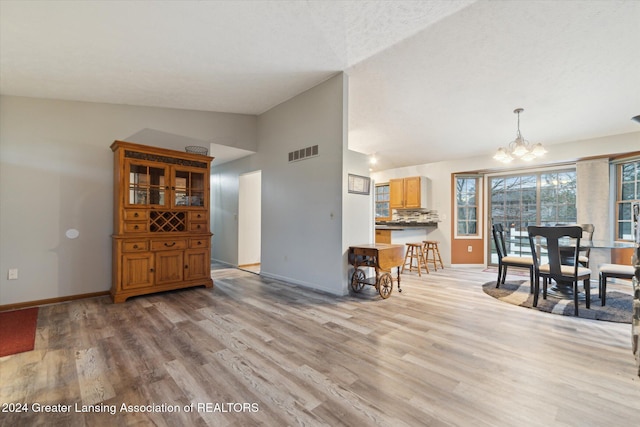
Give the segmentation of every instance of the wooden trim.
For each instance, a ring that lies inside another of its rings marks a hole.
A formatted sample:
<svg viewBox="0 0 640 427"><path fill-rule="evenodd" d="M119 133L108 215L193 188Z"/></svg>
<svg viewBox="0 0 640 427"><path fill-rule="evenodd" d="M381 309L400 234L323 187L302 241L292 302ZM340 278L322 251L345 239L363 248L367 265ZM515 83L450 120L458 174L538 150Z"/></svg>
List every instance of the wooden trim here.
<svg viewBox="0 0 640 427"><path fill-rule="evenodd" d="M214 158L214 157L180 151L177 150L145 145L117 140L109 147L114 151L119 148L136 151L140 150L153 152L153 153L170 157L177 156L187 159L203 162L211 162Z"/></svg>
<svg viewBox="0 0 640 427"><path fill-rule="evenodd" d="M626 222L626 220L620 220L620 205L632 202L631 208L633 208L633 203L635 203L637 199L621 199L622 193L622 187L623 183L622 178L622 167L625 165L640 162L640 159L636 159L634 156L624 160L620 159L614 164L615 174L615 193L613 198L614 204L614 240L623 241L633 241L633 239L624 239L620 238L620 222ZM632 213L631 225L633 231L633 215ZM621 264L627 264L625 262Z"/></svg>
<svg viewBox="0 0 640 427"><path fill-rule="evenodd" d="M542 164L520 167L514 167L514 166L507 168L494 168L465 171L456 172L456 174L461 175L469 174L470 175L478 174L485 175L499 173L510 173L516 171L520 171L527 172L531 170L562 167L567 166L575 166L577 162L584 161L602 159L607 159L611 162L616 162L627 158L631 158L640 155L640 151L632 151L631 152L604 154L591 156L581 157L563 161L549 162Z"/></svg>
<svg viewBox="0 0 640 427"><path fill-rule="evenodd" d="M375 220L378 221L388 221L392 219L392 209L390 205L390 185L387 181L386 183L376 183L374 189L374 211L376 210L378 203L387 203L389 215L385 217L376 217ZM387 200L380 201L376 199L377 197L377 188L385 186L388 187ZM378 212L374 212L375 215Z"/></svg>
<svg viewBox="0 0 640 427"><path fill-rule="evenodd" d="M640 151L632 151L634 152L621 153L613 154L615 155L603 156L609 158L609 161L615 161L613 162L620 161L626 159L631 159L635 157L640 156Z"/></svg>
<svg viewBox="0 0 640 427"><path fill-rule="evenodd" d="M6 311L31 307L52 304L70 301L80 299L90 298L109 295L109 291L101 291L103 292L98 292L66 296L40 300L17 303L13 304L1 305L0 307L0 311Z"/></svg>
<svg viewBox="0 0 640 427"><path fill-rule="evenodd" d="M451 208L450 247L450 257L452 265L477 265L485 263L485 258L486 242L488 238L488 233L485 228L488 220L485 216L486 204L486 197L484 193L486 183L484 179L478 178L481 190L477 192L483 196L478 197L477 203L478 209L478 222L477 226L480 237L456 236L456 230L457 224L455 211L457 207L456 203L457 191L456 181L458 177L458 173L451 173L450 178L450 204ZM468 252L468 246L472 246L472 252Z"/></svg>
<svg viewBox="0 0 640 427"><path fill-rule="evenodd" d="M632 259L634 248L616 248L611 250L611 263L615 264L628 265L632 265Z"/></svg>

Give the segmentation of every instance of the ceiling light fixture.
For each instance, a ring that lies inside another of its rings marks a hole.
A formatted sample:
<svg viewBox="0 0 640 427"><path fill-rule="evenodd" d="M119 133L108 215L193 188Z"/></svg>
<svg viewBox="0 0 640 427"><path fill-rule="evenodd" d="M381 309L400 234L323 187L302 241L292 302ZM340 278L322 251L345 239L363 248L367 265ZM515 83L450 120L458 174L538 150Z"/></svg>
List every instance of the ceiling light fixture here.
<svg viewBox="0 0 640 427"><path fill-rule="evenodd" d="M522 137L519 126L520 122L519 116L524 110L521 108L515 108L514 113L518 115L517 124L517 134L516 139L510 142L507 147L500 147L493 158L504 163L509 163L515 158L519 158L525 161L530 161L545 154L547 151L540 143L532 144Z"/></svg>
<svg viewBox="0 0 640 427"><path fill-rule="evenodd" d="M632 120L636 121L636 122L640 123L640 115L638 115L633 117L632 116Z"/></svg>

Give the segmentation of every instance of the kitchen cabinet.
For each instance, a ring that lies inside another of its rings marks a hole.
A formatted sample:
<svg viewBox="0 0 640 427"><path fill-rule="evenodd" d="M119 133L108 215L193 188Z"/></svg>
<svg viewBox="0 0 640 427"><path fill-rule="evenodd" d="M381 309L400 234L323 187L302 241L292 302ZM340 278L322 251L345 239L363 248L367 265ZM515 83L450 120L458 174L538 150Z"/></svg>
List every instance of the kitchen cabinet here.
<svg viewBox="0 0 640 427"><path fill-rule="evenodd" d="M375 243L384 243L391 244L391 230L376 230L375 235Z"/></svg>
<svg viewBox="0 0 640 427"><path fill-rule="evenodd" d="M429 209L428 192L428 182L427 177L409 177L389 180L390 192L390 200L389 204L391 209Z"/></svg>
<svg viewBox="0 0 640 427"><path fill-rule="evenodd" d="M209 230L209 181L211 157L119 141L115 141L111 147L114 153L114 210L112 299L115 303L124 302L128 297L194 286L213 287L213 282L210 276L210 243L212 234Z"/></svg>

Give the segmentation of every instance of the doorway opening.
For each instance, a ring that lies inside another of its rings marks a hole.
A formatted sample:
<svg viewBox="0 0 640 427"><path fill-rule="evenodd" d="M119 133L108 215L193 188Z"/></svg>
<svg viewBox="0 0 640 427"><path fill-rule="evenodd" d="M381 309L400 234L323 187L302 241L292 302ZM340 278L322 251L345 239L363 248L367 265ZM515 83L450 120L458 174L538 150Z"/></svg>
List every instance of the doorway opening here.
<svg viewBox="0 0 640 427"><path fill-rule="evenodd" d="M238 199L239 197L238 214L238 268L254 273L259 274L261 263L261 171L256 171L240 175L239 180Z"/></svg>

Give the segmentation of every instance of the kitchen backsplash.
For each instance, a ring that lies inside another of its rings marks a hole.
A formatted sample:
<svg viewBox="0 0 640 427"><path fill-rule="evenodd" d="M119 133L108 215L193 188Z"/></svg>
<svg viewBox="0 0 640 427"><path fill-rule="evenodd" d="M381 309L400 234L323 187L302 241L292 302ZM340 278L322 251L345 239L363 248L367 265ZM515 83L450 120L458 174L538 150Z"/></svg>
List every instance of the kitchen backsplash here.
<svg viewBox="0 0 640 427"><path fill-rule="evenodd" d="M392 221L397 222L418 222L422 223L427 222L440 222L437 210L427 210L421 209L417 210L404 209L400 210L392 210Z"/></svg>

